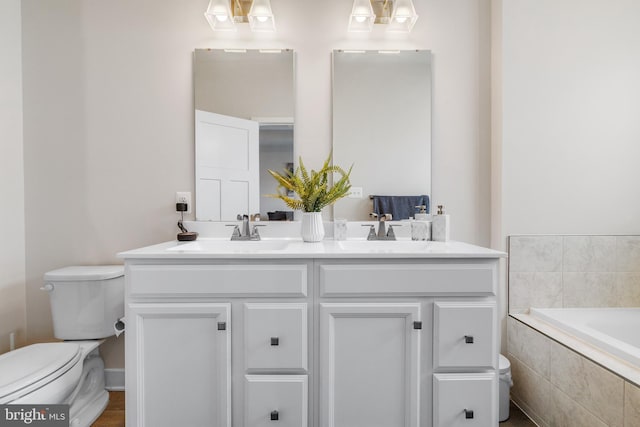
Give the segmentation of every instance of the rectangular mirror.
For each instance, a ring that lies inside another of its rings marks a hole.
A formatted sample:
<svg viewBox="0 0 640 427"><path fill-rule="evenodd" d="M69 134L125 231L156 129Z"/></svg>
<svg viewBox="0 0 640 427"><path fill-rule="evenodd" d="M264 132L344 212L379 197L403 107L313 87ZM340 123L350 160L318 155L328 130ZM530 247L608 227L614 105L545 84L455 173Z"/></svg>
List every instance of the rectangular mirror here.
<svg viewBox="0 0 640 427"><path fill-rule="evenodd" d="M349 51L335 50L333 54L333 145L334 163L344 168L354 165L351 176L352 190L362 189L361 198L344 198L334 205L334 218L363 221L372 219L369 214L374 210L372 196L386 196L405 200L410 196L431 196L431 55L429 51Z"/></svg>
<svg viewBox="0 0 640 427"><path fill-rule="evenodd" d="M260 214L262 220L292 218L292 214L281 200L263 197L276 192L277 184L267 173L267 169L280 170L294 166L294 83L295 79L294 52L290 50L238 50L196 49L194 55L195 149L196 221L235 221L238 214Z"/></svg>

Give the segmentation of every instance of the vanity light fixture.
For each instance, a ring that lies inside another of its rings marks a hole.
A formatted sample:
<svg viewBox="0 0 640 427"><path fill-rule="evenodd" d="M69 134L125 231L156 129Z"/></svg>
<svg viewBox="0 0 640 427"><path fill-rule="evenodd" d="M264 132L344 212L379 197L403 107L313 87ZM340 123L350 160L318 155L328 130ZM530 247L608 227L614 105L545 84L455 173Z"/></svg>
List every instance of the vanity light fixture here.
<svg viewBox="0 0 640 427"><path fill-rule="evenodd" d="M236 31L235 23L231 11L229 0L210 0L207 10L204 14L209 24L214 31Z"/></svg>
<svg viewBox="0 0 640 427"><path fill-rule="evenodd" d="M376 17L372 5L371 0L354 0L353 6L350 18L348 30L351 32L371 32Z"/></svg>
<svg viewBox="0 0 640 427"><path fill-rule="evenodd" d="M383 24L387 25L386 31L393 32L410 32L418 17L415 10L412 0L354 0L348 28L349 32L370 32L373 28L373 24Z"/></svg>
<svg viewBox="0 0 640 427"><path fill-rule="evenodd" d="M255 32L260 32L275 31L275 22L273 13L271 7L270 0L210 0L205 16L211 27L215 31L237 31L237 24L245 23L249 23L251 30Z"/></svg>
<svg viewBox="0 0 640 427"><path fill-rule="evenodd" d="M251 7L248 14L249 23L252 31L257 32L271 32L275 31L275 25L274 16L271 7L270 0L253 0Z"/></svg>
<svg viewBox="0 0 640 427"><path fill-rule="evenodd" d="M418 18L418 16L415 10L412 0L396 0L391 18L387 31L394 32L410 32Z"/></svg>

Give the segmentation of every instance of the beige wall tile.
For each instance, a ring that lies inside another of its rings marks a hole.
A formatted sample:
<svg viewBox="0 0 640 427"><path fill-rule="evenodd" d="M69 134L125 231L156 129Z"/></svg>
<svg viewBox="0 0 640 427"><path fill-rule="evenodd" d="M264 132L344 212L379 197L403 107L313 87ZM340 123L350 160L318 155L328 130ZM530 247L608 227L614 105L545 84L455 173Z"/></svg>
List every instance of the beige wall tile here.
<svg viewBox="0 0 640 427"><path fill-rule="evenodd" d="M617 273L616 282L616 306L623 307L636 307L640 306L640 272L632 272L626 273Z"/></svg>
<svg viewBox="0 0 640 427"><path fill-rule="evenodd" d="M531 415L548 423L548 417L550 405L551 390L552 386L550 382L524 364L512 354L508 352L507 356L511 363L512 375L514 384L511 390L512 395L516 401L523 402L533 413Z"/></svg>
<svg viewBox="0 0 640 427"><path fill-rule="evenodd" d="M618 295L616 287L616 273L605 273L589 272L581 273L567 272L563 274L563 307L612 307L617 305L618 299Z"/></svg>
<svg viewBox="0 0 640 427"><path fill-rule="evenodd" d="M565 236L563 244L563 254L562 269L566 272L614 272L616 268L616 237L612 236Z"/></svg>
<svg viewBox="0 0 640 427"><path fill-rule="evenodd" d="M640 236L619 236L615 238L617 243L616 246L617 271L622 272L640 272Z"/></svg>
<svg viewBox="0 0 640 427"><path fill-rule="evenodd" d="M515 319L509 317L507 321L507 347L509 352L530 368L547 380L549 379L550 365L550 350L551 342L547 337Z"/></svg>
<svg viewBox="0 0 640 427"><path fill-rule="evenodd" d="M558 272L528 272L520 273L517 272L509 274L509 312L520 311L531 307L546 308L558 308L562 307L562 273Z"/></svg>
<svg viewBox="0 0 640 427"><path fill-rule="evenodd" d="M553 387L552 394L549 418L550 418L550 425L554 427L607 427L607 425L596 417L557 388Z"/></svg>
<svg viewBox="0 0 640 427"><path fill-rule="evenodd" d="M628 382L625 382L624 405L624 427L636 427L640 426L640 388Z"/></svg>
<svg viewBox="0 0 640 427"><path fill-rule="evenodd" d="M562 245L563 241L561 236L512 236L509 240L509 272L556 272L561 271L562 261Z"/></svg>
<svg viewBox="0 0 640 427"><path fill-rule="evenodd" d="M550 382L578 403L585 407L596 416L611 426L622 426L623 418L623 402L624 380L578 354L555 342L551 343L551 359Z"/></svg>

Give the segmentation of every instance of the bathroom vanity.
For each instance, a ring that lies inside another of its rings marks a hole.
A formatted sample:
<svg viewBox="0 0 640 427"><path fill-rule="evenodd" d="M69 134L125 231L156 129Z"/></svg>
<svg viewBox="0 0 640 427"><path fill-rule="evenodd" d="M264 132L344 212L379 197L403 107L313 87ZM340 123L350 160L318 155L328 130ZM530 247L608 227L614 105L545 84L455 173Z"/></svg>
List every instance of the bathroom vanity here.
<svg viewBox="0 0 640 427"><path fill-rule="evenodd" d="M499 340L497 314L498 261L505 253L457 242L411 242L326 241L312 244L294 240L264 240L257 242L235 242L203 238L195 242L169 242L120 254L126 261L126 402L128 427L199 426L232 427L355 427L498 426L498 356Z"/></svg>

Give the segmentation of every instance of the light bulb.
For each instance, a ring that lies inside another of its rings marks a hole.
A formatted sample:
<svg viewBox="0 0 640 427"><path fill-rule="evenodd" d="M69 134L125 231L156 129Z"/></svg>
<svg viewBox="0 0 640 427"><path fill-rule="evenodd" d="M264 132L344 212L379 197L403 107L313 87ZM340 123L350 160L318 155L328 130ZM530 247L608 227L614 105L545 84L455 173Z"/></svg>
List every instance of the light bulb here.
<svg viewBox="0 0 640 427"><path fill-rule="evenodd" d="M225 14L221 14L219 15L215 15L216 19L221 22L225 22L228 18L229 17Z"/></svg>
<svg viewBox="0 0 640 427"><path fill-rule="evenodd" d="M355 16L355 20L360 23L364 22L367 18L366 16Z"/></svg>
<svg viewBox="0 0 640 427"><path fill-rule="evenodd" d="M269 18L270 17L264 16L257 16L256 19L260 22L266 22Z"/></svg>
<svg viewBox="0 0 640 427"><path fill-rule="evenodd" d="M404 16L400 16L395 18L398 23L402 23L401 24L406 22L408 18L409 17Z"/></svg>

